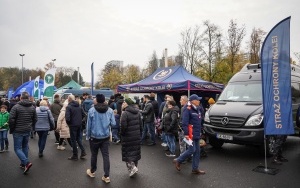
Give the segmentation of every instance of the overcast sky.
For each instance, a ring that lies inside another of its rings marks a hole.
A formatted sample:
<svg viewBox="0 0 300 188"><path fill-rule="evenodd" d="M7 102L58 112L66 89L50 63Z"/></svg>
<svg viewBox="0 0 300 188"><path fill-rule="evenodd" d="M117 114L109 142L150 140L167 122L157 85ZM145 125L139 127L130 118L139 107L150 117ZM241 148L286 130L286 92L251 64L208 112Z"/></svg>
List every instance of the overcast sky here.
<svg viewBox="0 0 300 188"><path fill-rule="evenodd" d="M202 24L206 19L219 26L225 36L231 19L236 20L239 27L245 25L247 34L243 42L243 49L247 48L246 44L253 28L260 28L267 32L282 19L291 16L291 56L295 52L300 52L300 14L299 10L300 0L189 0L0 0L0 67L22 67L20 53L24 54L24 67L29 69L38 67L43 68L45 64L54 59L57 67L63 66L79 68L84 80L90 82L90 66L93 61L96 74L109 60L124 60L124 65L131 64L138 65L143 69L155 49L160 59L164 49L168 48L168 55L177 55L180 41L180 33L187 28Z"/></svg>

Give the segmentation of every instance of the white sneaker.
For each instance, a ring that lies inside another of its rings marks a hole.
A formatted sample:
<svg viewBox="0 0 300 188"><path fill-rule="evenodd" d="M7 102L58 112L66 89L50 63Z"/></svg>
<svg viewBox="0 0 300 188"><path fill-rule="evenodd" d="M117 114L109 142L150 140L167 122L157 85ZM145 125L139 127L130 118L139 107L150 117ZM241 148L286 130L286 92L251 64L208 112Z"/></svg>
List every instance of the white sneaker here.
<svg viewBox="0 0 300 188"><path fill-rule="evenodd" d="M86 174L87 172L87 175L93 178L95 177L95 171L93 174L90 169L87 169Z"/></svg>
<svg viewBox="0 0 300 188"><path fill-rule="evenodd" d="M138 172L138 169L135 165L132 170L130 172L129 176L132 177Z"/></svg>
<svg viewBox="0 0 300 188"><path fill-rule="evenodd" d="M162 143L161 146L166 147L167 147L167 144L166 143Z"/></svg>
<svg viewBox="0 0 300 188"><path fill-rule="evenodd" d="M167 157L176 157L176 155L171 153L170 154L166 154Z"/></svg>
<svg viewBox="0 0 300 188"><path fill-rule="evenodd" d="M61 145L57 146L57 149L60 150L65 150L65 147L63 146L59 146Z"/></svg>
<svg viewBox="0 0 300 188"><path fill-rule="evenodd" d="M110 178L108 177L104 177L103 175L102 180L103 181L106 183L110 183Z"/></svg>

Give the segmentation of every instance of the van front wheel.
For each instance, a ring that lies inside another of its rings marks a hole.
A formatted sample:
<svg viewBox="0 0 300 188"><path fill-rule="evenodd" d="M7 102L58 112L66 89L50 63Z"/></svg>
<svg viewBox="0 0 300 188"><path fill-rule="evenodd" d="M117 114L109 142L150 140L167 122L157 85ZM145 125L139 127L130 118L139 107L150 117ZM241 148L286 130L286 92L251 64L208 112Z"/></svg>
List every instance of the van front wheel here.
<svg viewBox="0 0 300 188"><path fill-rule="evenodd" d="M266 136L266 157L272 157L274 153L274 151L275 137L273 136ZM261 155L264 155L265 153L265 149L264 144L260 145L259 147Z"/></svg>
<svg viewBox="0 0 300 188"><path fill-rule="evenodd" d="M223 141L211 136L209 136L209 144L215 148L220 149L224 143L224 141Z"/></svg>

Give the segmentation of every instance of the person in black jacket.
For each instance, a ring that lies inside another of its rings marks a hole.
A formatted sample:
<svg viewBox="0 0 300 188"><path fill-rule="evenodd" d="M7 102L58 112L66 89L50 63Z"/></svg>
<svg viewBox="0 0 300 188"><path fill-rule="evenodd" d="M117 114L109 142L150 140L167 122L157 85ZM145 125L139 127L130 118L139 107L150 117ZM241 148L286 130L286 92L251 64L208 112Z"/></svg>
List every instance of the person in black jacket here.
<svg viewBox="0 0 300 188"><path fill-rule="evenodd" d="M150 99L152 104L155 116L155 118L158 118L159 116L159 107L158 103L155 99L155 93L151 93L150 95Z"/></svg>
<svg viewBox="0 0 300 188"><path fill-rule="evenodd" d="M141 159L141 148L140 144L141 138L140 139L141 132L142 122L138 107L134 107L134 103L130 98L126 98L125 101L122 106L124 110L122 113L121 118L121 126L122 148L122 161L125 161L129 172L129 176L131 177L135 175L136 174L138 170L137 166L139 162L137 161Z"/></svg>
<svg viewBox="0 0 300 188"><path fill-rule="evenodd" d="M73 155L67 159L72 160L78 160L78 153L76 141L81 150L81 154L80 158L83 159L86 154L85 150L82 144L82 134L83 134L81 129L83 116L85 115L83 109L82 109L77 101L75 101L75 96L73 95L69 95L68 98L68 105L66 109L66 111L65 118L70 130L70 135L73 151Z"/></svg>
<svg viewBox="0 0 300 188"><path fill-rule="evenodd" d="M141 111L141 112L143 116L144 125L143 130L141 142L142 145L145 139L148 131L149 131L152 143L148 144L149 146L156 145L155 137L155 133L154 116L154 112L152 104L150 100L150 96L145 94L144 99L146 101L145 105L144 110Z"/></svg>
<svg viewBox="0 0 300 188"><path fill-rule="evenodd" d="M29 93L24 91L21 95L21 101L14 105L11 110L10 113L9 121L10 133L13 134L14 146L14 150L21 162L20 167L24 169L24 173L28 172L32 165L28 158L28 142L30 134L30 132L35 125L37 121L37 116L35 108L32 104L32 103L29 99Z"/></svg>
<svg viewBox="0 0 300 188"><path fill-rule="evenodd" d="M171 157L175 157L175 151L176 147L175 142L175 137L178 130L178 125L179 111L180 111L175 101L167 101L167 108L165 115L163 119L163 128L165 132L165 135L168 147L170 152L168 152L167 151L166 156Z"/></svg>
<svg viewBox="0 0 300 188"><path fill-rule="evenodd" d="M117 114L121 115L122 109L122 105L124 101L124 96L120 96L118 100L116 102L117 110Z"/></svg>
<svg viewBox="0 0 300 188"><path fill-rule="evenodd" d="M116 96L112 95L109 100L108 103L109 107L113 109L113 110L117 110L117 105L115 101L115 97Z"/></svg>
<svg viewBox="0 0 300 188"><path fill-rule="evenodd" d="M54 102L51 104L50 109L51 112L54 118L55 124L54 130L56 130L57 128L57 120L61 110L63 106L63 105L60 100L60 96L57 94L55 95L54 96ZM54 134L56 139L55 144L59 144L60 137L59 136L59 132L55 131L54 132Z"/></svg>

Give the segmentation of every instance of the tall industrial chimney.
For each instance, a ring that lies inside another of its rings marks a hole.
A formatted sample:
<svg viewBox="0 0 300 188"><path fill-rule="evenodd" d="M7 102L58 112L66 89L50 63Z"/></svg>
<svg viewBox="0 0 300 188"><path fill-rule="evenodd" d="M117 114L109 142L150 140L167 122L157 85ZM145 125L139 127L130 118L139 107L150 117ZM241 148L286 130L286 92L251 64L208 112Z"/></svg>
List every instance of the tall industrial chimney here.
<svg viewBox="0 0 300 188"><path fill-rule="evenodd" d="M165 48L165 57L164 55L165 63L165 67L168 67L168 59L167 48Z"/></svg>

